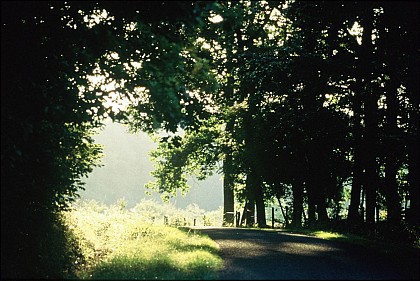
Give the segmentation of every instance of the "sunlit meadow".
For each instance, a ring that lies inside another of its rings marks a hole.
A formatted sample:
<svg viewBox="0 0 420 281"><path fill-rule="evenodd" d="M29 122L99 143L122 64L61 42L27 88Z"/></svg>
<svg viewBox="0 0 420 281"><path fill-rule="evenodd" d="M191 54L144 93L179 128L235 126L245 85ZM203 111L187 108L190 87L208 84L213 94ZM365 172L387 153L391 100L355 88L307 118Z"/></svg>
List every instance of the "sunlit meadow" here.
<svg viewBox="0 0 420 281"><path fill-rule="evenodd" d="M122 200L111 206L107 206L94 201L86 201L75 204L74 208L65 214L66 220L70 228L78 238L83 257L76 261L80 269L78 275L79 279L114 279L147 280L217 279L217 270L222 266L222 261L218 255L217 244L209 238L183 227L192 224L203 225L219 225L218 218L222 217L220 211L206 213L195 205L191 205L185 210L179 210L170 205L160 205L150 200L144 200L128 211L125 207L125 202Z"/></svg>

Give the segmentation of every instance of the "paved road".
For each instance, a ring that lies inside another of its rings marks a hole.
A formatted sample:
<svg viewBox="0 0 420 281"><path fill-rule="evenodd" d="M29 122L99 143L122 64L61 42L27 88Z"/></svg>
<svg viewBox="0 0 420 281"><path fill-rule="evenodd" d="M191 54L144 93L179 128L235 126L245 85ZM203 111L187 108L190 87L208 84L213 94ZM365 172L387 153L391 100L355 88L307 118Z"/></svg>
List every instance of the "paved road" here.
<svg viewBox="0 0 420 281"><path fill-rule="evenodd" d="M196 228L216 241L220 247L220 255L224 261L224 266L220 273L220 280L321 280L388 280L392 279L396 280L417 279L412 274L397 266L394 261L385 258L360 246L352 246L346 243L325 240L308 236L276 231L267 231L239 228L205 228Z"/></svg>

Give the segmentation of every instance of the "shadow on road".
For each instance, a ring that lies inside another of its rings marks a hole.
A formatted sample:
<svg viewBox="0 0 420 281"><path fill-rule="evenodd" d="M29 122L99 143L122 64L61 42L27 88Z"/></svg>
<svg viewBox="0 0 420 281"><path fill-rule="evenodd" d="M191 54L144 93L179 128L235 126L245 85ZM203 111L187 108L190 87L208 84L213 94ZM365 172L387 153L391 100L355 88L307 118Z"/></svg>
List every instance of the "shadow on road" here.
<svg viewBox="0 0 420 281"><path fill-rule="evenodd" d="M217 242L220 248L220 255L224 261L224 266L220 273L220 279L229 280L318 280L401 280L411 279L419 280L418 272L408 272L396 262L370 249L337 241L332 241L308 236L277 231L266 231L254 229L214 227L216 228L204 227L206 228L194 228Z"/></svg>

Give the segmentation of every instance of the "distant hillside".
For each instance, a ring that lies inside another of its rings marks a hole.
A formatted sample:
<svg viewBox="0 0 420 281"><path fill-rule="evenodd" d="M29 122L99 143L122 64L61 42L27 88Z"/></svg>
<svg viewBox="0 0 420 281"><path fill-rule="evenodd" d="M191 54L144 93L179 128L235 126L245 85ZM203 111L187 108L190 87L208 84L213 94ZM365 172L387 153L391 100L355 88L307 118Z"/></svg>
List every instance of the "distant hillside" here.
<svg viewBox="0 0 420 281"><path fill-rule="evenodd" d="M105 157L101 160L105 167L95 168L86 180L85 191L81 191L80 195L82 199L94 199L107 204L113 204L119 199L124 197L128 202L128 207L132 207L143 198L154 198L160 202L160 195L155 193L151 196L144 194L147 189L143 186L154 178L149 174L153 169L153 162L150 161L149 152L157 146L146 133L134 134L130 134L124 126L120 124L109 122L106 126L104 130L94 137L96 142L104 145L104 151ZM170 201L179 208L183 208L192 203L196 203L199 207L208 211L215 210L223 205L223 193L221 175L215 175L204 181L190 180L189 182L191 186L190 192L184 197L178 196Z"/></svg>

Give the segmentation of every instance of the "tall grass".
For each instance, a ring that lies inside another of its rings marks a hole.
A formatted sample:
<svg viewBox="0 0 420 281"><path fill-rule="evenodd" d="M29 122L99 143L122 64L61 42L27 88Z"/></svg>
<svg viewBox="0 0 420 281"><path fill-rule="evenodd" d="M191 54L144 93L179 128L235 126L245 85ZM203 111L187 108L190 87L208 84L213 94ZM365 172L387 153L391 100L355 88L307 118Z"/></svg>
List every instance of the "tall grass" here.
<svg viewBox="0 0 420 281"><path fill-rule="evenodd" d="M75 262L80 262L79 269L77 276L81 279L150 280L217 279L217 270L222 266L222 261L217 254L217 244L209 238L191 231L164 224L164 216L168 217L168 222L179 222L180 217L183 225L187 222L191 222L196 214L190 214L172 211L172 217L178 217L174 220L169 220L169 214L164 214L164 208L159 204L149 201L142 202L129 211L124 208L124 201L111 206L107 206L94 201L80 202L74 206L73 210L65 214L67 224L79 239L79 243L84 259Z"/></svg>

